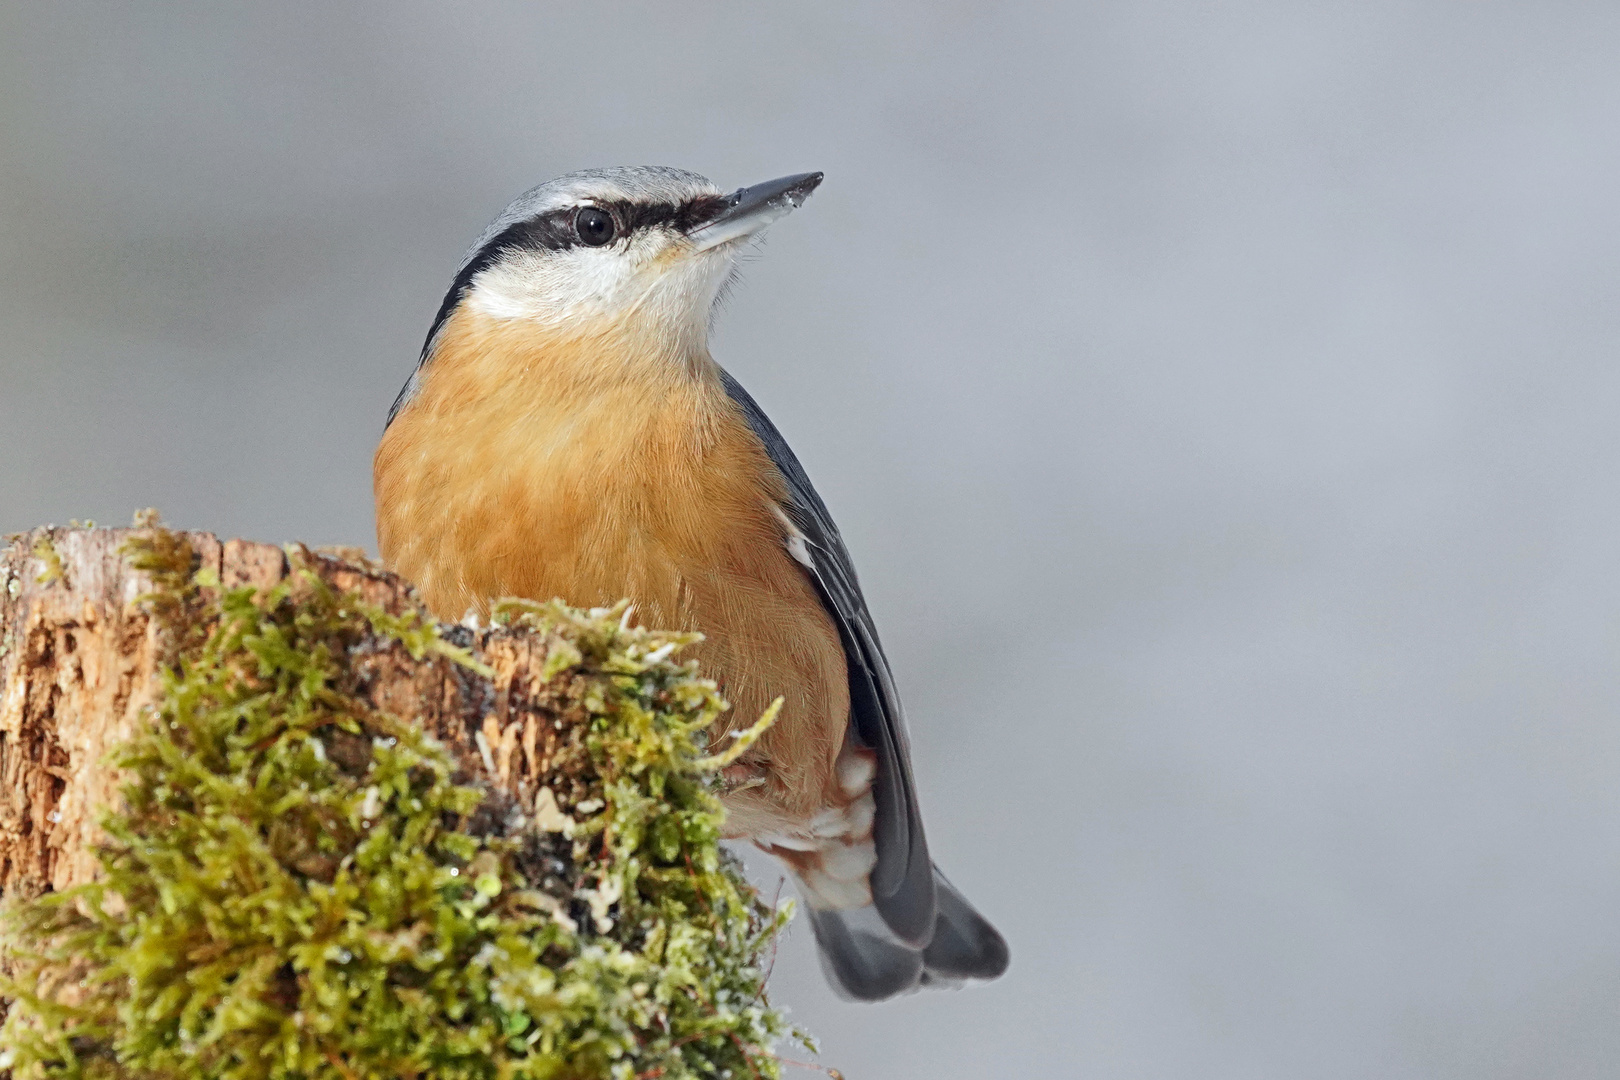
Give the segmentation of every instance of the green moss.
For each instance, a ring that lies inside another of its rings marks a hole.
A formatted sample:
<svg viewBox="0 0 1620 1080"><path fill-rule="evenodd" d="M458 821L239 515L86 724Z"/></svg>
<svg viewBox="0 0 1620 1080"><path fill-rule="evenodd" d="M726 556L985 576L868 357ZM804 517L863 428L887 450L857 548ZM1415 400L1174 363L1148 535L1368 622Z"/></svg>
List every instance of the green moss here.
<svg viewBox="0 0 1620 1080"><path fill-rule="evenodd" d="M151 726L116 753L129 778L123 808L109 815L98 883L11 907L4 922L11 1010L0 1033L3 1060L18 1078L601 1078L778 1077L780 1065L768 1047L788 1029L765 999L760 956L790 914L762 903L717 843L721 812L706 773L721 757L701 758L704 729L724 708L713 686L669 656L693 637L622 627L616 611L583 613L559 605L501 604L496 621L542 633L553 643L549 673L576 689L588 716L584 786L571 818L547 803L535 823L503 835L488 826L490 795L458 781L449 752L416 728L373 710L346 688L345 658L390 639L476 666L419 616L389 617L301 572L267 594L199 589L183 539L156 529L130 553L158 581L153 610L207 632L173 626L177 659Z"/></svg>
<svg viewBox="0 0 1620 1080"><path fill-rule="evenodd" d="M35 580L38 584L47 585L62 579L64 575L64 566L61 556L55 547L49 532L41 532L30 553L44 564L44 568Z"/></svg>

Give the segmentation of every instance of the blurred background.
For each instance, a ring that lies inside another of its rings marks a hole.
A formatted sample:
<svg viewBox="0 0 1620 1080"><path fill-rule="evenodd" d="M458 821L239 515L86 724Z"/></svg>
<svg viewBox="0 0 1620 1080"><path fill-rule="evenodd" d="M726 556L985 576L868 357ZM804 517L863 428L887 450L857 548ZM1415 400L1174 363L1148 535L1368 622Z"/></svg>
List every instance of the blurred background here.
<svg viewBox="0 0 1620 1080"><path fill-rule="evenodd" d="M0 533L80 517L117 525L152 504L177 525L273 541L373 544L369 455L464 248L513 194L568 169L619 163L676 164L732 187L806 169L829 177L805 209L776 227L719 321L713 351L775 416L839 518L906 693L935 858L1011 939L1015 966L1000 983L868 1007L842 1004L824 987L804 925L783 946L774 991L849 1078L1592 1078L1620 1075L1620 365L1620 8L1611 2L1415 0L870 4L92 3L0 3Z"/></svg>

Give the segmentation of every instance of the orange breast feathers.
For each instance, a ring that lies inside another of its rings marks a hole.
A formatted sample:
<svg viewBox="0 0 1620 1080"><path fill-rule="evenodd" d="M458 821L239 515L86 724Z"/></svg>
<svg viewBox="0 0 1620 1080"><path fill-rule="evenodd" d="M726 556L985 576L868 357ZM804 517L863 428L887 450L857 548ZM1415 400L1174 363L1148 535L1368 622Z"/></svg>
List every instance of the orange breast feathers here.
<svg viewBox="0 0 1620 1080"><path fill-rule="evenodd" d="M490 600L507 595L601 607L628 596L644 624L703 631L695 656L732 705L717 734L748 725L779 695L786 699L780 719L750 753L757 783L727 798L733 835L794 832L824 807L848 801L834 774L850 713L845 660L837 632L804 569L790 558L776 511L784 484L759 442L724 392L711 360L641 352L635 335L610 326L588 335L558 336L528 321L495 319L463 307L445 325L413 397L390 425L375 455L374 478L379 544L385 562L415 583L428 607L446 621L488 611Z"/></svg>

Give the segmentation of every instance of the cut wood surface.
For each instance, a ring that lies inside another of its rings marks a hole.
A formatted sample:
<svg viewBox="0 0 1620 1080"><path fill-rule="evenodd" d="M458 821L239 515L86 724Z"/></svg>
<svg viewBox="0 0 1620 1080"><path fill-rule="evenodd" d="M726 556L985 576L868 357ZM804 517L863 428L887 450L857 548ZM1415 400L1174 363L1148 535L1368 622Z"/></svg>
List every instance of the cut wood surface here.
<svg viewBox="0 0 1620 1080"><path fill-rule="evenodd" d="M153 576L132 567L125 543L152 530L49 527L14 537L0 556L0 893L9 898L34 896L89 881L95 873L99 815L116 799L121 782L107 751L134 731L162 690L162 670L172 657L173 618L152 609ZM555 639L528 629L445 627L444 636L468 649L495 673L488 679L438 654L413 659L402 644L384 637L347 657L346 676L371 706L422 726L450 747L465 778L490 790L485 809L499 819L521 820L546 786L565 807L584 763L583 736L586 717L568 672L548 683L540 674ZM364 561L359 552L331 554L192 533L174 533L190 545L193 569L212 571L223 589L251 586L264 591L305 570L338 591L357 593L367 603L397 615L419 607L405 581Z"/></svg>

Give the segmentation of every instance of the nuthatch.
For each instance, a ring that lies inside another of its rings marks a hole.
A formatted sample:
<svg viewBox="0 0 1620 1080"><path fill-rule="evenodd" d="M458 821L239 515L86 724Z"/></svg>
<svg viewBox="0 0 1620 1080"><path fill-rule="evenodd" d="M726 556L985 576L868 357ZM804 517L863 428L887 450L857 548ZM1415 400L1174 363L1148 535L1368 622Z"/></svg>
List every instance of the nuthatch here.
<svg viewBox="0 0 1620 1080"><path fill-rule="evenodd" d="M710 316L743 244L802 203L823 178L820 173L794 175L725 194L704 177L667 167L621 167L569 174L530 190L506 207L468 252L430 329L418 366L394 404L373 466L380 550L440 617L455 619L508 595L603 606L627 596L647 624L700 630L706 638L694 652L732 705L728 727L744 726L782 695L781 718L726 775L727 835L750 840L785 863L800 884L829 979L848 996L875 1001L920 985L999 976L1009 962L1005 942L932 865L923 832L899 696L844 542L800 463L755 401L708 353Z"/></svg>

